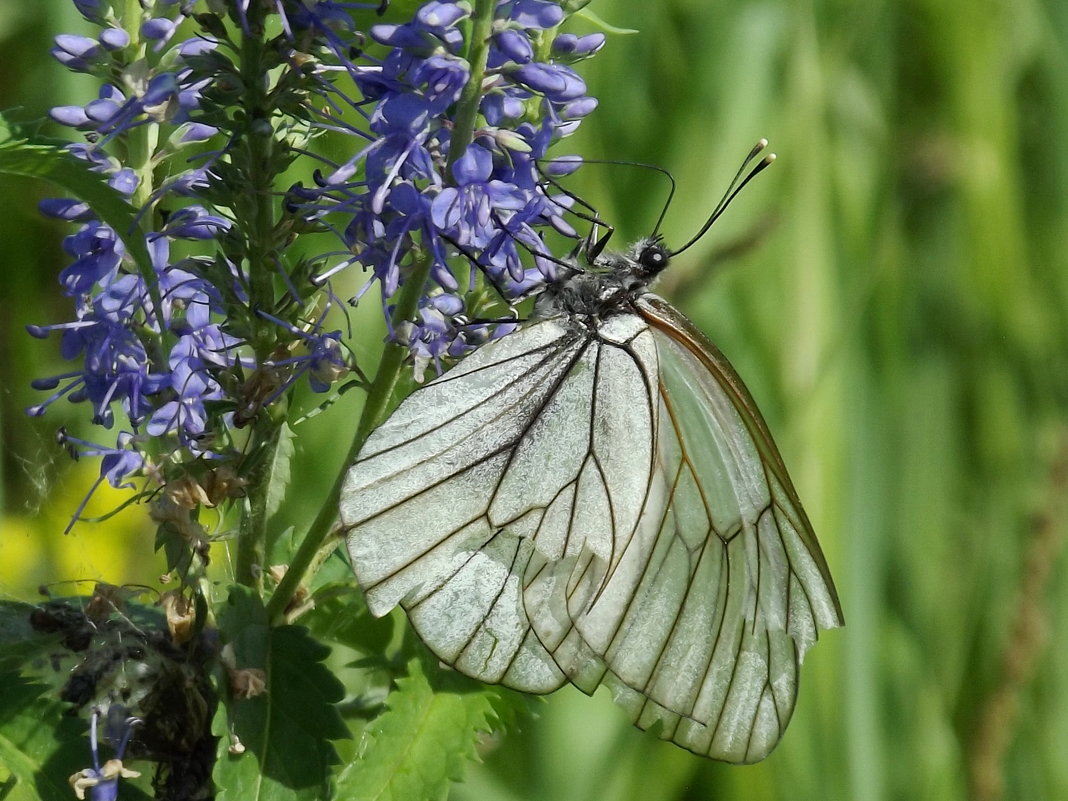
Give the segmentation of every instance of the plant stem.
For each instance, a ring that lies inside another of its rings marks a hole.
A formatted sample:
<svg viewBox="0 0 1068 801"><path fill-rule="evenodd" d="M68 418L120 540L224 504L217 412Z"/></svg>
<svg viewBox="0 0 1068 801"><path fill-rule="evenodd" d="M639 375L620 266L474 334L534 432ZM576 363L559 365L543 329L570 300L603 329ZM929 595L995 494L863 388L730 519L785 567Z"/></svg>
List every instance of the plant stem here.
<svg viewBox="0 0 1068 801"><path fill-rule="evenodd" d="M244 115L235 152L237 172L247 188L238 197L234 210L244 235L244 258L249 278L249 307L253 310L274 308L274 267L279 257L274 245L276 214L273 186L278 172L274 156L275 136L270 121L272 113L266 81L269 66L262 11L258 3L248 9L249 32L241 38L241 76L244 87L242 102ZM282 418L271 415L254 429L252 441L263 449L249 478L249 506L244 510L236 556L235 577L239 583L262 591L267 522L266 505ZM253 315L250 340L258 364L269 359L275 344L273 323Z"/></svg>
<svg viewBox="0 0 1068 801"><path fill-rule="evenodd" d="M447 159L449 167L462 156L473 138L474 129L482 94L482 81L485 73L490 45L490 38L496 4L494 0L477 0L472 15L467 57L470 67L470 77L460 96ZM452 179L449 171L447 181Z"/></svg>
<svg viewBox="0 0 1068 801"><path fill-rule="evenodd" d="M264 568L266 559L265 536L266 531L268 494L273 480L272 472L275 464L275 454L279 444L281 428L273 415L256 427L253 437L260 451L255 460L255 466L246 477L248 481L248 505L242 516L237 543L237 556L235 566L235 578L241 584L252 587L262 594Z"/></svg>
<svg viewBox="0 0 1068 801"><path fill-rule="evenodd" d="M490 36L496 4L495 0L477 0L473 11L468 45L469 79L461 94L457 108L445 173L451 181L451 166L466 150L472 140L481 97L481 89L488 57ZM345 470L338 475L319 512L290 562L288 569L266 606L268 617L273 622L281 620L288 605L309 567L333 530L345 474ZM396 344L388 344L385 349L344 462L346 468L353 463L371 431L383 416L399 379L407 353L406 349ZM415 317L431 268L430 257L418 264L406 278L399 295L393 318L396 324Z"/></svg>

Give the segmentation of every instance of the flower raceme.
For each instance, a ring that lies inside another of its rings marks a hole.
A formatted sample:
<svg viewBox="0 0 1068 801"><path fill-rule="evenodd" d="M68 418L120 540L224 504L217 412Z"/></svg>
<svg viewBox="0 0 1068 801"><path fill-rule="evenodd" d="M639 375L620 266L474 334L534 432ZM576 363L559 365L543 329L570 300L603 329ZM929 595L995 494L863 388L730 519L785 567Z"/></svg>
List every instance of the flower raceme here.
<svg viewBox="0 0 1068 801"><path fill-rule="evenodd" d="M289 201L301 214L332 226L351 256L317 276L321 282L356 262L373 273L357 297L378 283L391 336L408 345L415 357L417 374L430 362L439 367L442 356L457 356L488 338L511 331L511 325L470 324L460 314L480 272L507 301L521 296L545 276L525 265L534 261L523 253L544 251L541 233L546 227L574 236L564 217L572 198L548 193L538 165L554 142L574 131L583 116L597 106L580 78L568 64L594 53L604 42L603 35L549 37L550 49L540 45L565 16L558 3L526 0L498 4L477 103L478 120L465 147L454 147L457 111L473 70L463 52L465 41L460 27L471 13L468 3L428 2L407 23L373 25L368 37L388 48L384 57L352 59L330 38L334 64L322 72L327 103L319 125L364 139L365 144L344 163L327 163L312 187L294 186ZM429 259L430 289L423 295L418 319L393 327L388 306L416 260ZM472 261L466 277L458 276L449 255L459 249ZM356 102L338 88L337 71L345 73L360 92ZM309 10L309 18L322 28L326 24ZM549 51L540 61L535 57L538 48Z"/></svg>
<svg viewBox="0 0 1068 801"><path fill-rule="evenodd" d="M99 92L84 105L55 107L51 117L84 137L68 147L136 207L151 263L137 266L118 235L83 201L55 197L40 204L43 213L79 226L63 243L71 262L60 274L60 285L75 307L73 321L30 327L34 336L60 335L61 355L78 366L34 384L53 393L28 411L38 416L60 397L89 405L93 424L117 431L114 448L64 434L70 450L102 458L100 480L124 487L139 473L171 487L222 467L241 475L254 435L235 431L254 423L258 409L285 402L298 381L323 394L357 368L330 311L339 306L330 283L357 264L368 276L353 301L377 286L390 340L408 347L417 375L515 327L484 311L496 296L507 305L554 275L545 233L576 236L566 218L573 201L545 179L575 169L580 161L548 162L551 145L572 133L597 104L573 66L602 47L603 34L580 36L557 31L566 15L560 3L537 0L497 2L484 47L470 40L474 12L469 2L427 2L406 22L371 24L381 4L321 0L197 3L171 0L144 2L140 19L122 18L115 3L75 1L97 34L57 36L52 55L67 68L100 78ZM332 232L340 245L329 254L293 256L290 247L303 230ZM399 294L411 282L422 284L412 317L394 319ZM323 136L350 152L341 159L329 159L314 144ZM293 167L311 177L281 193L276 182ZM259 37L259 63L248 65L245 41Z"/></svg>

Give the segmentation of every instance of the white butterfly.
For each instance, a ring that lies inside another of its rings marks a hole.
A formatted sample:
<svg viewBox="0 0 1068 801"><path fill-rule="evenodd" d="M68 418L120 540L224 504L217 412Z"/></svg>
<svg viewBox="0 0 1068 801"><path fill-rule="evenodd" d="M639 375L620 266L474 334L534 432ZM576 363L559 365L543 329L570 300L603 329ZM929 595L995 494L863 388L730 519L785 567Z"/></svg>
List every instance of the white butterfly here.
<svg viewBox="0 0 1068 801"><path fill-rule="evenodd" d="M673 254L655 237L640 240L625 254L595 255L588 269L547 287L537 302L534 319L503 339L483 346L435 381L417 390L370 436L347 476L340 508L352 563L372 613L383 616L400 603L425 644L445 663L476 679L534 693L548 693L569 682L588 693L605 684L636 725L701 755L738 763L758 761L774 748L790 719L797 693L799 663L821 630L843 625L840 607L826 562L770 433L749 393L723 355L689 320L646 287Z"/></svg>

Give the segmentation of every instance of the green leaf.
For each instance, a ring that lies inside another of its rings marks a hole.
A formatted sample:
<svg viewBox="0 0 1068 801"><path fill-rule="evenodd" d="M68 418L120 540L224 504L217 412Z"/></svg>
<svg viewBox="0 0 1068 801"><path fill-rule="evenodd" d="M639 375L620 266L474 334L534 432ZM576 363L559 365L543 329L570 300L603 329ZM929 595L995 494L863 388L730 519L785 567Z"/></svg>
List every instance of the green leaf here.
<svg viewBox="0 0 1068 801"><path fill-rule="evenodd" d="M10 670L16 672L22 667L47 656L56 646L59 641L58 634L38 632L31 624L31 615L36 607L27 603L4 599L0 604L0 671Z"/></svg>
<svg viewBox="0 0 1068 801"><path fill-rule="evenodd" d="M266 492L265 517L269 519L280 508L291 479L291 471L290 467L292 458L295 453L295 439L293 430L287 423L283 423L280 428L276 445L268 472L270 479Z"/></svg>
<svg viewBox="0 0 1068 801"><path fill-rule="evenodd" d="M370 613L354 580L346 582L336 582L325 585L316 591L313 597L315 602L314 608L300 619L318 638L340 644L365 654L382 654L393 638L396 620L391 616L376 618Z"/></svg>
<svg viewBox="0 0 1068 801"><path fill-rule="evenodd" d="M419 659L409 661L409 675L397 681L397 688L388 696L388 710L367 726L365 747L359 757L343 769L338 780L336 797L364 801L409 801L413 799L445 799L450 782L461 779L467 761L477 758L477 746L483 735L495 727L504 691L465 680L458 675L443 673L436 680L438 687L432 686Z"/></svg>
<svg viewBox="0 0 1068 801"><path fill-rule="evenodd" d="M149 286L155 286L154 275L144 236L138 225L136 209L128 203L122 194L107 184L107 176L91 171L89 163L75 157L58 144L49 142L31 142L20 136L10 123L0 115L0 174L19 175L47 180L79 199L91 205L95 215L112 229L121 239ZM158 308L160 298L154 298Z"/></svg>
<svg viewBox="0 0 1068 801"><path fill-rule="evenodd" d="M576 16L583 18L602 29L606 33L621 35L628 35L641 33L636 29L624 28L615 26L609 23L587 8L582 8L576 12Z"/></svg>
<svg viewBox="0 0 1068 801"><path fill-rule="evenodd" d="M42 801L71 801L73 796L68 780L70 775L91 765L86 721L63 714L70 707L52 698L48 687L15 673L0 673L0 763L9 771L10 777L1 797L6 801L38 799Z"/></svg>
<svg viewBox="0 0 1068 801"><path fill-rule="evenodd" d="M344 695L344 687L322 663L331 650L311 637L305 628L296 626L269 627L262 601L248 588L235 586L219 616L220 629L238 669L260 668L266 675L266 692L248 699L228 699L217 716L214 731L220 738L219 753L214 775L219 801L228 799L276 801L291 799L318 799L327 797L332 766L340 761L331 741L350 736L335 706ZM231 731L246 750L240 755L230 754Z"/></svg>

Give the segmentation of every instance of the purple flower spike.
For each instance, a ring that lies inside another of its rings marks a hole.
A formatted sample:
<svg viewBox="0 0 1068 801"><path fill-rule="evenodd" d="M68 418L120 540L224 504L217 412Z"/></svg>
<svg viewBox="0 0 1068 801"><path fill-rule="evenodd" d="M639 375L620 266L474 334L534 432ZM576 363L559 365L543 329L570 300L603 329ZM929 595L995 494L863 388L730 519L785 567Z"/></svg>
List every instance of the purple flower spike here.
<svg viewBox="0 0 1068 801"><path fill-rule="evenodd" d="M597 107L581 78L569 66L538 60L532 38L564 21L562 4L540 0L508 0L497 3L473 139L453 164L448 162L460 99L472 76L459 23L469 12L469 3L425 2L408 23L372 26L370 37L391 49L379 59L357 56L332 41L333 56L363 94L362 101L354 101L330 84L327 89L334 104L325 116L328 127L344 130L352 114L367 118L371 141L355 143L352 156L317 176L314 187L295 186L287 195L287 205L313 222L330 224L343 235L345 253L340 262L319 272L320 282L352 264L361 264L380 285L391 337L409 346L418 371L446 356L455 357L494 335L498 325L453 324L464 308L458 287L464 274L471 288L480 273L509 300L535 290L552 269L542 237L545 230L576 236L566 219L571 198L553 196L539 166L551 144L574 130L581 118ZM427 260L431 285L420 307L420 320L393 327L389 301L407 279L417 258ZM600 48L603 36L563 38L556 53L573 61ZM367 293L370 282L356 296Z"/></svg>

